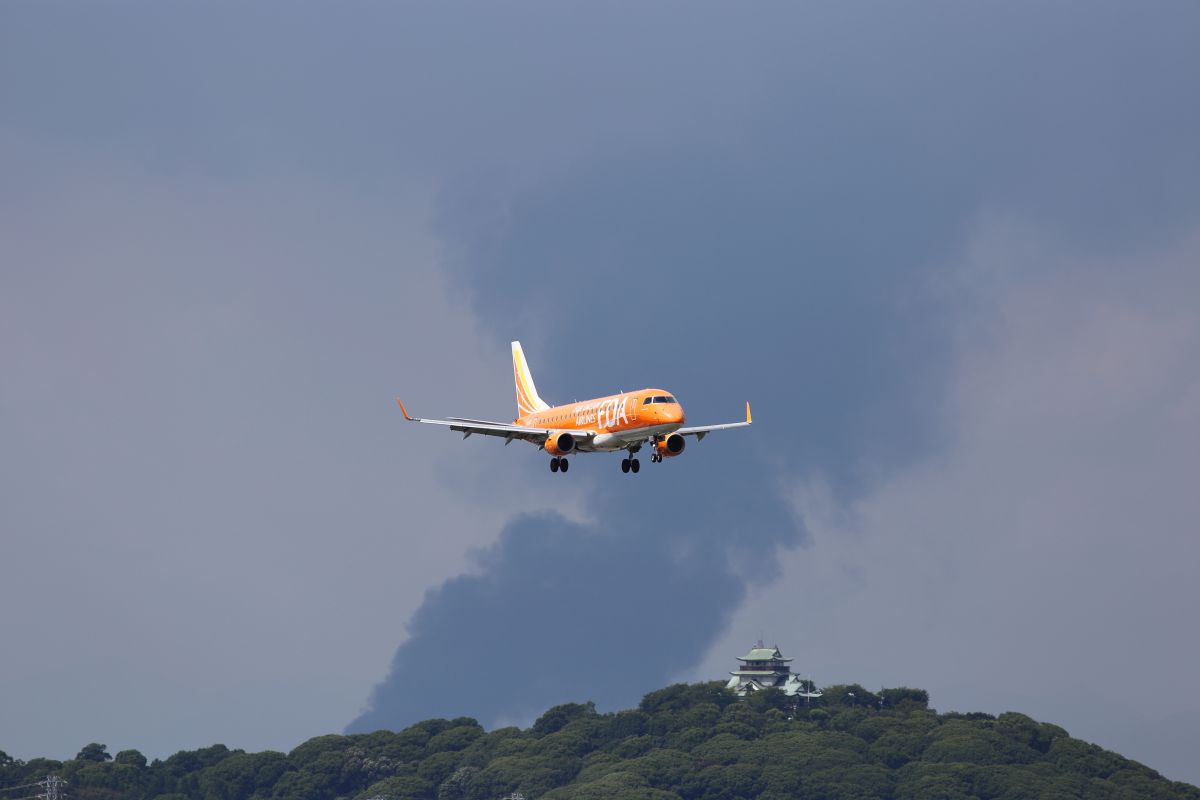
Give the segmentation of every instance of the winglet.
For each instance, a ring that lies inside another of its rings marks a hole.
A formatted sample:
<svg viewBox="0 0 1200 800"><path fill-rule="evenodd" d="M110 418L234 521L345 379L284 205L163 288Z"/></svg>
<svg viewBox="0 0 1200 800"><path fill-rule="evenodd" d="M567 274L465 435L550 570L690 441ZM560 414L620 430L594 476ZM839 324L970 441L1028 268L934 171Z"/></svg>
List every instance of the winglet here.
<svg viewBox="0 0 1200 800"><path fill-rule="evenodd" d="M396 397L396 401L405 418L410 421L416 421L408 413L405 408L400 398Z"/></svg>
<svg viewBox="0 0 1200 800"><path fill-rule="evenodd" d="M752 421L750 404L747 400L746 405L746 423L751 425Z"/></svg>

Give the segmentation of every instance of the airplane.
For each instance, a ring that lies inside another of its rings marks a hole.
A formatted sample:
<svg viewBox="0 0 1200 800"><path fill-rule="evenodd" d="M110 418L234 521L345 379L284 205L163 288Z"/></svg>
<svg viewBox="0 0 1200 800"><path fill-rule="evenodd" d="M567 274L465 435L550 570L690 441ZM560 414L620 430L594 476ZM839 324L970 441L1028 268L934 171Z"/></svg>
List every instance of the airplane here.
<svg viewBox="0 0 1200 800"><path fill-rule="evenodd" d="M410 416L399 396L395 400L408 421L449 427L453 431L462 432L464 439L474 434L503 437L506 445L516 439L536 444L550 455L550 471L565 473L569 470L568 456L575 453L628 451L621 464L622 473L639 473L640 464L636 455L644 445L651 449L651 462L659 462L684 453L686 436L695 436L699 442L711 431L749 426L752 422L750 404L746 403L746 421L704 426L684 427L685 417L682 407L671 393L661 389L650 388L552 407L539 396L519 341L511 343L519 415L511 424L466 418L428 419Z"/></svg>

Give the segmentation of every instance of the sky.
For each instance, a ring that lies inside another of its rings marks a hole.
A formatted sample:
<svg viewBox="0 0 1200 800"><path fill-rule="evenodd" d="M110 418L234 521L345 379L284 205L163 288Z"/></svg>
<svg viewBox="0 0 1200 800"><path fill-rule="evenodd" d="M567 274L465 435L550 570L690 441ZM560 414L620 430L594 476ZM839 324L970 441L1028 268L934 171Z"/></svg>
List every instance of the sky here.
<svg viewBox="0 0 1200 800"><path fill-rule="evenodd" d="M720 679L758 637L776 643L819 683L922 686L940 710L1022 711L1193 783L1200 775L1185 745L1200 736L1200 701L1195 696L1200 443L1200 109L1192 101L1200 11L1193 3L764 4L751 13L718 4L191 4L42 2L0 5L0 750L17 757L68 757L92 740L157 756L212 744L287 751L310 736L468 714L487 725L528 724L547 706L572 700L621 709L670 681ZM402 423L393 396L419 415L510 419L515 412L508 341L522 340L542 397L561 402L651 385L675 392L693 423L735 421L751 399L756 425L690 442L684 456L622 476L615 457L578 456L569 475L550 475L543 453Z"/></svg>

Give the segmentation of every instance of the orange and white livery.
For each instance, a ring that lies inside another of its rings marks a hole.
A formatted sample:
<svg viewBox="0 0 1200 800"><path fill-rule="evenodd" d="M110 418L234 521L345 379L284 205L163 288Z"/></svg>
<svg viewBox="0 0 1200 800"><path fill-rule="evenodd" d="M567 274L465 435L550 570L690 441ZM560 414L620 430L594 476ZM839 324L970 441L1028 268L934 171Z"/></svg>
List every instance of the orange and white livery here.
<svg viewBox="0 0 1200 800"><path fill-rule="evenodd" d="M541 399L519 342L513 341L512 348L518 413L514 422L508 423L453 417L446 419L424 419L411 417L398 397L397 402L406 419L416 422L446 426L467 436L474 434L503 437L506 444L516 439L536 444L551 455L550 468L552 472L566 472L569 468L568 456L574 453L623 451L628 454L622 462L622 472L637 472L641 469L637 454L643 446L649 446L653 462L680 455L685 449L685 437L693 435L699 440L712 431L751 425L750 403L746 403L746 421L714 425L686 427L683 408L670 392L651 388L553 407Z"/></svg>

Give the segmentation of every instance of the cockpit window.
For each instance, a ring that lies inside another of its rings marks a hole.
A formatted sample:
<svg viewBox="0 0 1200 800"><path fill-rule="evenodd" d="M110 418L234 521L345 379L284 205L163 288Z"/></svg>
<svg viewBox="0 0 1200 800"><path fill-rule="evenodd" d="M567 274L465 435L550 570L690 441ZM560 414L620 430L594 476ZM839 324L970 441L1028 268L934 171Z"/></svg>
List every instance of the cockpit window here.
<svg viewBox="0 0 1200 800"><path fill-rule="evenodd" d="M673 404L677 402L672 396L652 396L644 399L643 404L660 403L664 403Z"/></svg>

